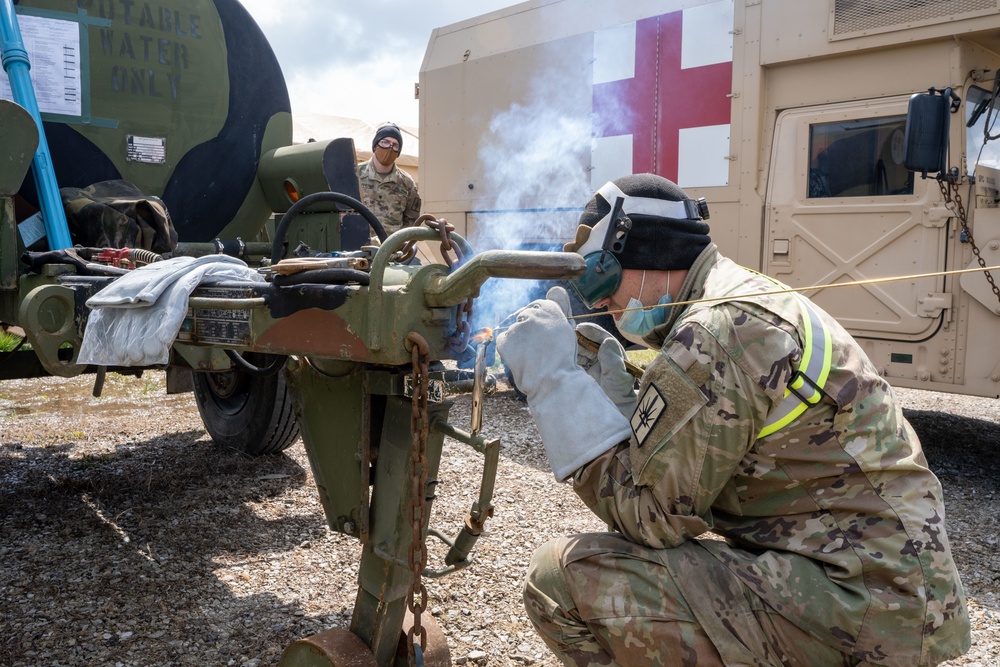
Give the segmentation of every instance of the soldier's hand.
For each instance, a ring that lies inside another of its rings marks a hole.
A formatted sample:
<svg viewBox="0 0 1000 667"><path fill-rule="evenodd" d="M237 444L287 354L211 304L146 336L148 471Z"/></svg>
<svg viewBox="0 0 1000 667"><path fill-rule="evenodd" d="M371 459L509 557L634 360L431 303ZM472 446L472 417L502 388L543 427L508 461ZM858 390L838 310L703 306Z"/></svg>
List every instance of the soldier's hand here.
<svg viewBox="0 0 1000 667"><path fill-rule="evenodd" d="M497 337L497 350L506 364L517 387L531 400L533 392L552 384L554 377L574 365L575 336L573 329L558 306L550 301L540 298L515 313L516 322Z"/></svg>
<svg viewBox="0 0 1000 667"><path fill-rule="evenodd" d="M625 350L614 335L598 325L590 322L583 322L575 327L576 334L590 341L593 345L587 345L579 340L577 346L577 363L596 381L624 415L630 417L636 406L635 379L625 368ZM556 303L567 317L572 315L571 302L567 292L562 286L553 286L547 293L546 298Z"/></svg>
<svg viewBox="0 0 1000 667"><path fill-rule="evenodd" d="M605 451L628 438L631 433L629 421L609 398L603 388L576 363L576 334L559 305L549 299L540 299L517 311L515 323L497 337L497 349L507 365L516 384L525 394L555 476L561 481Z"/></svg>
<svg viewBox="0 0 1000 667"><path fill-rule="evenodd" d="M626 370L625 363L626 354L622 345L615 336L598 325L586 322L579 324L576 328L577 333L599 345L598 350L594 352L579 344L577 361L598 383L609 397L626 417L631 417L637 402L637 396L635 390L635 377Z"/></svg>

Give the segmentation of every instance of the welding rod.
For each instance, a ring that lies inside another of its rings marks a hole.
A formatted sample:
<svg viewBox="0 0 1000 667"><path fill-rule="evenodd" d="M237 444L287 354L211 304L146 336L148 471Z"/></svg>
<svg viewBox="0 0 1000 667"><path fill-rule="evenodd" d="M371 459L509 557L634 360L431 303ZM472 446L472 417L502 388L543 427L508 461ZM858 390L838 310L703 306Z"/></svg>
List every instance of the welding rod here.
<svg viewBox="0 0 1000 667"><path fill-rule="evenodd" d="M591 352L598 353L601 344L588 338L584 334L577 329L576 334L578 343ZM642 368L631 362L627 358L623 358L626 371L636 378L641 378L644 372Z"/></svg>

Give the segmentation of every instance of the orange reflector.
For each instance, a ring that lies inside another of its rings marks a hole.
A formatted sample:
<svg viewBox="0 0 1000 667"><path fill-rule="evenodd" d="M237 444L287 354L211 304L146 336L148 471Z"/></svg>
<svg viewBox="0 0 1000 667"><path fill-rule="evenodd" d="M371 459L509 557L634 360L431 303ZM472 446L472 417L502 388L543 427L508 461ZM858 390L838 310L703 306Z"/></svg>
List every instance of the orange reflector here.
<svg viewBox="0 0 1000 667"><path fill-rule="evenodd" d="M284 182L284 188L287 196L292 203L294 203L298 201L300 197L299 191L294 183L290 180L286 179Z"/></svg>

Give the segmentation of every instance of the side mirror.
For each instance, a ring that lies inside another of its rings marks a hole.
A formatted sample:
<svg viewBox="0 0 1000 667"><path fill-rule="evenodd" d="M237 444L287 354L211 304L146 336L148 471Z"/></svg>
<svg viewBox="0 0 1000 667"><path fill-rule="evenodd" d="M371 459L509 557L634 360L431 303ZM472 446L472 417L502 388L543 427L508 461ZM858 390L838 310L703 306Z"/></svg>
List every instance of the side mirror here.
<svg viewBox="0 0 1000 667"><path fill-rule="evenodd" d="M960 106L960 99L949 87L941 91L931 88L928 93L915 94L911 97L908 108L905 135L904 165L908 170L921 173L922 178L926 178L929 173L939 173L947 171L947 158L949 143L949 114L957 112Z"/></svg>

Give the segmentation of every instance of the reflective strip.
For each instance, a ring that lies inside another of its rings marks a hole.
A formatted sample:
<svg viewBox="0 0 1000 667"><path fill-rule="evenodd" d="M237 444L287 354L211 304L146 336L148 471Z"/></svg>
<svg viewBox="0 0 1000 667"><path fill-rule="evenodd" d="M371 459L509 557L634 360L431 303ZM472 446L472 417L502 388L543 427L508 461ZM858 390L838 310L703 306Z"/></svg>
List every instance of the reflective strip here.
<svg viewBox="0 0 1000 667"><path fill-rule="evenodd" d="M757 438L763 438L776 432L798 418L806 409L819 403L823 397L822 389L829 375L832 359L832 347L830 334L825 324L806 299L795 293L806 325L802 357L782 400L769 416Z"/></svg>

